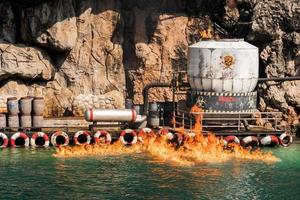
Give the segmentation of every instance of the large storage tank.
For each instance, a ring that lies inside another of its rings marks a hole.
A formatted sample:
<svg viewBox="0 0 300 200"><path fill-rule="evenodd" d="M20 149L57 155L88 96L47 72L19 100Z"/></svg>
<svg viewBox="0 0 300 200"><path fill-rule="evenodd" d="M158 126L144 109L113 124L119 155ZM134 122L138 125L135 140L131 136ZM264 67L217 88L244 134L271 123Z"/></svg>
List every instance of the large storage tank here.
<svg viewBox="0 0 300 200"><path fill-rule="evenodd" d="M214 92L250 92L254 90L256 86L258 78L259 65L258 48L242 40L236 39L216 40L202 41L190 46L188 54L188 77L192 90Z"/></svg>
<svg viewBox="0 0 300 200"><path fill-rule="evenodd" d="M203 41L190 46L188 54L188 76L190 85L192 90L188 103L192 105L199 101L203 102L203 107L206 112L223 112L246 113L251 112L256 109L257 92L253 91L255 88L258 80L259 64L258 48L240 39L227 39L217 41L213 40Z"/></svg>

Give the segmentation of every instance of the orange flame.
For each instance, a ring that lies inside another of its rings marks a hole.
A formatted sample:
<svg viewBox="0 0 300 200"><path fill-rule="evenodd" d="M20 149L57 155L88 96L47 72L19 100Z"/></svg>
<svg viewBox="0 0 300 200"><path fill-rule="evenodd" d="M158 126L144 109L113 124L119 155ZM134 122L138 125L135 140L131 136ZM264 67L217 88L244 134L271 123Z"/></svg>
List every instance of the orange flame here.
<svg viewBox="0 0 300 200"><path fill-rule="evenodd" d="M202 131L202 114L195 114L195 112L202 112L202 109L194 105L191 110L195 117L195 126L193 130L196 134L196 136L192 138L185 132L183 127L176 130L184 135L184 140L182 145L178 147L169 141L166 136L157 135L154 137L147 136L143 139L143 143L139 143L128 147L122 145L119 141L111 145L103 144L86 145L70 147L61 147L56 149L55 157L71 157L94 156L112 156L124 154L129 154L142 152L146 152L152 155L153 159L158 162L169 162L178 165L191 166L198 163L209 162L223 162L232 159L255 160L270 163L280 161L270 152L263 152L258 149L253 151L250 149L245 149L239 145L231 144L229 150L224 148L222 139L220 139L211 133L206 137L203 136Z"/></svg>

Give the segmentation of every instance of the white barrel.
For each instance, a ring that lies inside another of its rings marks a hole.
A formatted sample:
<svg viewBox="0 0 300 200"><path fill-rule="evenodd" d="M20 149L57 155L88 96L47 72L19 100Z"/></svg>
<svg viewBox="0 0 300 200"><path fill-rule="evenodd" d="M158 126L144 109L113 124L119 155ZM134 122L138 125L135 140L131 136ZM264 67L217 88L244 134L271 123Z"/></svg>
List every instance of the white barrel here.
<svg viewBox="0 0 300 200"><path fill-rule="evenodd" d="M222 40L214 41L216 40L202 41L190 46L188 52L188 76L190 85L192 90L216 92L250 92L254 90L258 81L259 61L258 48L242 40L232 40Z"/></svg>
<svg viewBox="0 0 300 200"><path fill-rule="evenodd" d="M135 122L137 117L137 115L136 110L132 109L91 109L93 108L89 109L85 112L85 118L87 121L94 122Z"/></svg>
<svg viewBox="0 0 300 200"><path fill-rule="evenodd" d="M13 128L18 128L19 126L19 116L8 116L8 127Z"/></svg>
<svg viewBox="0 0 300 200"><path fill-rule="evenodd" d="M23 116L20 116L20 126L24 128L31 128L32 126L32 120L30 114L29 116L25 115L21 115Z"/></svg>
<svg viewBox="0 0 300 200"><path fill-rule="evenodd" d="M18 101L16 97L11 97L7 99L7 106L8 114L11 116L17 116L19 112L19 105Z"/></svg>
<svg viewBox="0 0 300 200"><path fill-rule="evenodd" d="M20 99L20 103L19 105L21 114L23 115L30 116L32 111L32 102L33 98L28 96L27 97L23 97Z"/></svg>
<svg viewBox="0 0 300 200"><path fill-rule="evenodd" d="M33 117L32 115L32 126L36 128L38 128L43 127L44 117L42 116L38 116L34 115Z"/></svg>
<svg viewBox="0 0 300 200"><path fill-rule="evenodd" d="M43 116L44 108L45 106L45 102L43 97L35 97L33 100L33 112L35 116Z"/></svg>
<svg viewBox="0 0 300 200"><path fill-rule="evenodd" d="M6 115L1 113L0 114L0 129L3 128L5 128L7 123L6 119Z"/></svg>

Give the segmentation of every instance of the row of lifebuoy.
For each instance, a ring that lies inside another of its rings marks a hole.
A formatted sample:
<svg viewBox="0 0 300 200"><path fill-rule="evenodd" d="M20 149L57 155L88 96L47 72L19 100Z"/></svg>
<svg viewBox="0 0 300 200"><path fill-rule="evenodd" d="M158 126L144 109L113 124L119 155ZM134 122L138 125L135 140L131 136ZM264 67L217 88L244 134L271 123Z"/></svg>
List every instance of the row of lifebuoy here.
<svg viewBox="0 0 300 200"><path fill-rule="evenodd" d="M7 135L1 132L0 133L0 137L2 140L3 141L1 145L0 144L0 148L4 148L8 146L9 142L12 147L16 147L19 145L15 142L19 139L21 139L23 142L23 146L27 147L30 145L34 147L39 146L36 142L36 139L39 138L43 138L44 142L45 143L41 146L48 147L49 145L49 138L46 134L42 132L38 132L34 133L30 139L29 138L26 134L22 132L18 132L12 135L9 141Z"/></svg>
<svg viewBox="0 0 300 200"><path fill-rule="evenodd" d="M269 135L265 136L260 139L258 137L254 136L247 136L240 140L237 136L231 135L224 138L224 146L228 146L229 143L241 144L243 146L257 146L261 145L265 146L272 145L281 145L285 147L289 146L293 141L293 137L289 134L287 133L283 133L278 137L275 135Z"/></svg>
<svg viewBox="0 0 300 200"><path fill-rule="evenodd" d="M60 131L56 131L58 132L53 133L50 140L47 134L43 132L37 132L33 134L31 138L29 138L26 134L22 132L18 132L12 135L9 141L7 134L0 132L0 139L2 139L2 143L0 144L0 148L4 148L8 146L10 142L11 147L17 147L21 145L16 144L17 139L22 141L22 146L28 147L30 145L33 147L47 147L50 145L50 141L53 146L67 146L69 143L69 137L66 132ZM91 140L91 138L89 132L85 131L79 131L75 133L74 138L74 144L82 144L79 139L80 136L85 136L87 141L83 143L85 144L89 144ZM94 137L96 143L100 141L99 137L104 136L106 136L106 142L110 143L111 142L111 138L110 134L105 131L97 131ZM39 139L43 139L41 143L38 142Z"/></svg>
<svg viewBox="0 0 300 200"><path fill-rule="evenodd" d="M21 132L14 133L9 140L5 133L0 132L0 139L2 139L0 146L0 148L8 147L9 141L12 147L17 147L16 140L21 138L25 147L30 145L34 147L48 147L50 143L54 146L67 146L69 143L69 136L65 132L61 131L57 131L51 135L50 141L48 136L48 135L42 132L38 132L34 133L30 139L25 133ZM260 139L254 136L250 136L244 137L241 141L237 136L231 135L224 138L224 146L228 146L229 143L241 144L242 146L275 145L289 146L293 141L293 139L291 135L287 133L283 133L278 137L274 135L268 135ZM136 133L135 131L130 129L126 129L121 132L119 137L119 141L124 145L132 145L138 142L143 143L145 137L152 137L156 134L149 128L143 128ZM195 133L189 133L184 135L179 133L173 133L166 129L160 129L157 134L166 138L165 139L171 143L176 143L179 147L183 142L186 139L195 137ZM74 136L74 145L91 144L91 136L90 132L86 131L77 131ZM112 140L111 136L108 132L103 130L98 130L94 135L94 139L95 143L102 143L111 144ZM42 139L42 143L37 141L38 139Z"/></svg>
<svg viewBox="0 0 300 200"><path fill-rule="evenodd" d="M34 147L47 147L50 145L50 141L53 146L67 146L70 140L68 134L62 131L58 131L53 133L50 140L47 134L42 132L35 132L30 139L26 134L22 132L18 132L12 135L9 141L9 139L5 133L0 132L0 137L2 140L2 144L0 144L0 148L4 148L8 146L10 142L11 147L17 147L16 140L21 138L23 142L22 146L28 147L30 145ZM122 131L119 138L120 142L125 145L132 145L137 143L138 141L142 143L145 136L154 136L154 132L148 128L142 128L137 134L134 130L128 129ZM86 131L77 131L74 136L74 145L91 144L91 136L90 132ZM112 140L112 136L108 132L103 130L98 130L94 135L94 140L96 144L102 142L107 144L111 144ZM43 139L44 143L42 144L38 144L37 141L38 138Z"/></svg>

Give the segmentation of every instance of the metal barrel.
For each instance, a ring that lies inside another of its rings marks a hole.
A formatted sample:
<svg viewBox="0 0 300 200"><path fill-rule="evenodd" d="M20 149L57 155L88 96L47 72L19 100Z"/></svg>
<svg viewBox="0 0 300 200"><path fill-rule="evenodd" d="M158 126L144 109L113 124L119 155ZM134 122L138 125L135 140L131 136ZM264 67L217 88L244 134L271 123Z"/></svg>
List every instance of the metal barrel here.
<svg viewBox="0 0 300 200"><path fill-rule="evenodd" d="M7 99L7 104L8 114L11 116L18 116L19 110L19 105L18 101L16 97L11 97Z"/></svg>
<svg viewBox="0 0 300 200"><path fill-rule="evenodd" d="M32 117L32 126L36 128L38 128L43 127L44 121L44 117L39 115L35 115L33 116Z"/></svg>
<svg viewBox="0 0 300 200"><path fill-rule="evenodd" d="M150 103L149 107L149 111L152 112L157 112L158 110L158 104L155 102L151 103Z"/></svg>
<svg viewBox="0 0 300 200"><path fill-rule="evenodd" d="M18 115L16 116L8 116L8 127L12 128L16 128L16 130L19 126L19 116Z"/></svg>
<svg viewBox="0 0 300 200"><path fill-rule="evenodd" d="M125 108L128 109L132 109L133 107L133 100L132 99L128 99L128 97L125 101Z"/></svg>
<svg viewBox="0 0 300 200"><path fill-rule="evenodd" d="M136 121L137 115L137 114L136 110L132 109L91 109L93 108L89 109L85 112L85 118L87 121L94 122L132 122Z"/></svg>
<svg viewBox="0 0 300 200"><path fill-rule="evenodd" d="M158 104L154 102L155 103L150 103L149 108L149 114L148 121L148 125L152 127L158 127L159 125L159 117Z"/></svg>
<svg viewBox="0 0 300 200"><path fill-rule="evenodd" d="M33 100L33 112L35 116L43 116L44 109L45 105L45 102L43 97L35 97Z"/></svg>
<svg viewBox="0 0 300 200"><path fill-rule="evenodd" d="M1 114L0 112L0 128L3 128L7 126L6 115L5 114Z"/></svg>
<svg viewBox="0 0 300 200"><path fill-rule="evenodd" d="M31 115L24 115L20 116L20 126L24 128L31 128L32 126L32 120Z"/></svg>
<svg viewBox="0 0 300 200"><path fill-rule="evenodd" d="M32 111L32 102L33 98L28 96L26 97L22 97L20 100L20 110L21 114L26 116L30 116Z"/></svg>

